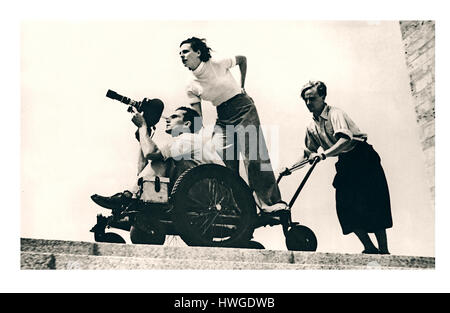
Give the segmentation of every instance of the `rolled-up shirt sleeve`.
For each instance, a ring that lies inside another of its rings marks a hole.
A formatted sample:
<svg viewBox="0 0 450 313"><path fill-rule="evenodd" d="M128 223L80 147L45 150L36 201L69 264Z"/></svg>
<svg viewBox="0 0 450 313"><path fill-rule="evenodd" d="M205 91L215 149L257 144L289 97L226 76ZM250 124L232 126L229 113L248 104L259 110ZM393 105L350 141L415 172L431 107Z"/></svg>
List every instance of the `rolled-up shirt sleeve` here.
<svg viewBox="0 0 450 313"><path fill-rule="evenodd" d="M227 69L232 67L236 66L236 57L225 57L227 58L222 58L214 60L214 62L220 64L222 67Z"/></svg>
<svg viewBox="0 0 450 313"><path fill-rule="evenodd" d="M166 144L164 145L159 148L162 155L164 159L165 160L166 160L171 157L170 150L170 145L168 144Z"/></svg>
<svg viewBox="0 0 450 313"><path fill-rule="evenodd" d="M201 93L200 86L196 86L192 83L188 85L186 89L186 93L190 104L201 102Z"/></svg>
<svg viewBox="0 0 450 313"><path fill-rule="evenodd" d="M174 158L172 159L179 160L184 159L189 160L192 158L193 148L193 142L191 136L180 135L174 140L164 145L160 149L161 153L165 161L169 158Z"/></svg>
<svg viewBox="0 0 450 313"><path fill-rule="evenodd" d="M349 139L352 140L354 135L350 128L348 121L349 119L347 115L344 111L340 110L333 110L331 114L330 115L330 120L334 130L334 132L333 136L337 139L339 139L343 135Z"/></svg>

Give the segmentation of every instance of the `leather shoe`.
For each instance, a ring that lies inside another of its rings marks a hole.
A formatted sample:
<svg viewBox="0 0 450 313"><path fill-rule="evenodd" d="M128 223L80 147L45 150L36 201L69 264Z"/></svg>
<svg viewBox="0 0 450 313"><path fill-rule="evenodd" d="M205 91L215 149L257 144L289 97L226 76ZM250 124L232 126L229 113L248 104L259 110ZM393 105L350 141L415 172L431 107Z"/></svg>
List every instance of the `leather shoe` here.
<svg viewBox="0 0 450 313"><path fill-rule="evenodd" d="M374 248L375 249L366 249L362 251L362 254L380 254L380 251L378 249Z"/></svg>
<svg viewBox="0 0 450 313"><path fill-rule="evenodd" d="M132 198L132 193L128 191L124 191L124 192L114 194L113 196L107 197L102 196L97 194L92 195L91 198L95 203L103 207L110 209L118 209L122 207L124 205L128 204Z"/></svg>
<svg viewBox="0 0 450 313"><path fill-rule="evenodd" d="M280 202L270 206L265 206L261 207L261 212L267 214L273 215L277 215L283 212L284 213L286 213L290 211L289 206L284 202Z"/></svg>

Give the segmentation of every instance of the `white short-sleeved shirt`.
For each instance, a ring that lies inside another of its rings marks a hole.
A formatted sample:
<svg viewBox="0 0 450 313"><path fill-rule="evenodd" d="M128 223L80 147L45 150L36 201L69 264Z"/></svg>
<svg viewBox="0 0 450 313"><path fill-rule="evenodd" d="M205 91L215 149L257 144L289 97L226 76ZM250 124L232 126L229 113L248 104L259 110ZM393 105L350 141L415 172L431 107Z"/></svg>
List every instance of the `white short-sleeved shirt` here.
<svg viewBox="0 0 450 313"><path fill-rule="evenodd" d="M325 150L329 149L332 146L339 140L339 137L343 135L352 140L359 141L363 141L367 140L367 134L363 133L345 112L338 108L326 105L325 106L321 114L317 120L314 116L312 122L308 126L306 131L305 146L311 151L316 152L319 147L321 147ZM350 151L355 147L352 144L349 148L341 152L344 153Z"/></svg>
<svg viewBox="0 0 450 313"><path fill-rule="evenodd" d="M230 58L222 58L220 59L212 58L206 62L201 62L199 66L192 73L192 77L189 81L186 91L191 105L202 100L210 101L215 106L217 106L233 97L241 92L240 88L238 84L229 69L236 65L236 60L235 56Z"/></svg>
<svg viewBox="0 0 450 313"><path fill-rule="evenodd" d="M198 133L184 133L182 134L171 138L169 142L159 148L164 159L172 158L175 160L192 160L198 164L207 163L212 163L224 165L222 160L216 151L211 139L206 139Z"/></svg>

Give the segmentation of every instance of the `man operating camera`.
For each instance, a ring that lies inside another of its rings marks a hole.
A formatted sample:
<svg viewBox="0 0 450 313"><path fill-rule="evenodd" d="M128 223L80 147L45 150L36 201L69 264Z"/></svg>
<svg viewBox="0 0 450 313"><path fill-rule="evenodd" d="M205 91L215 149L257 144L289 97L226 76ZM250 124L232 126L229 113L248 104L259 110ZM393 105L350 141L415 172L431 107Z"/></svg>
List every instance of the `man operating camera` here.
<svg viewBox="0 0 450 313"><path fill-rule="evenodd" d="M171 135L168 143L158 145L153 141L152 136L151 119L152 101L161 101L157 99L153 99L149 101L144 101L143 114L134 109L134 113L132 121L138 128L136 136L139 142L140 148L138 163L138 174L137 181L142 177L154 176L169 177L171 184L175 183L176 179L186 170L202 163L214 163L223 165L221 158L217 153L213 145L211 140L204 140L199 133L201 126L201 119L198 113L193 109L186 107L179 107L170 116L166 118L166 133ZM106 197L95 194L91 197L94 202L101 206L112 209L119 208L135 197L139 188L137 182L131 191L127 190L116 194L110 197Z"/></svg>

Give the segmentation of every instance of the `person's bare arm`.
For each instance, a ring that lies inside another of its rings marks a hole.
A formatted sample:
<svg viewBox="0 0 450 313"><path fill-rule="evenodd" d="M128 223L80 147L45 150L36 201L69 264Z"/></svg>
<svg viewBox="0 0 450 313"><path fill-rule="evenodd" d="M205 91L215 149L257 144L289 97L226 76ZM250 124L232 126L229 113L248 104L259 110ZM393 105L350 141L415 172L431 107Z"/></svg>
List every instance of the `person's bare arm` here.
<svg viewBox="0 0 450 313"><path fill-rule="evenodd" d="M144 168L145 168L148 163L148 160L144 158L142 151L142 149L140 149L139 152L138 163L137 168L138 170L137 175L139 175Z"/></svg>
<svg viewBox="0 0 450 313"><path fill-rule="evenodd" d="M340 137L336 143L333 146L326 150L322 153L312 153L308 156L310 161L314 160L314 158L318 156L322 159L324 159L324 155L326 157L332 157L337 156L344 151L352 144L352 140L350 138L346 137Z"/></svg>
<svg viewBox="0 0 450 313"><path fill-rule="evenodd" d="M141 113L136 112L132 119L133 123L138 126L139 138L139 142L141 147L142 155L145 160L156 160L163 159L162 155L154 141L152 140L148 131L147 125Z"/></svg>
<svg viewBox="0 0 450 313"><path fill-rule="evenodd" d="M195 102L197 103L193 103L192 102L191 107L198 112L201 117L202 115L202 113L201 102Z"/></svg>
<svg viewBox="0 0 450 313"><path fill-rule="evenodd" d="M244 56L239 55L237 56L236 57L236 65L238 65L240 70L241 76L241 88L244 92L245 90L245 82L247 70L247 58Z"/></svg>

